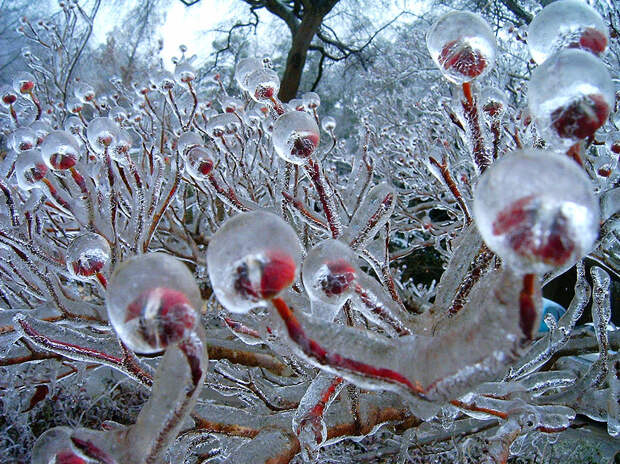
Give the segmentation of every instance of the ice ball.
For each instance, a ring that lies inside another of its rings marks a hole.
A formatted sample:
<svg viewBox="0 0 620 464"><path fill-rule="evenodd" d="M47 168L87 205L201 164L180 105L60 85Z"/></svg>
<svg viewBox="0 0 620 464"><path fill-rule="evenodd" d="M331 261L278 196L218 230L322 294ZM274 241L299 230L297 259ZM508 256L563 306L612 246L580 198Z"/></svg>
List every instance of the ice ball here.
<svg viewBox="0 0 620 464"><path fill-rule="evenodd" d="M74 167L80 156L80 149L78 143L74 137L65 131L51 131L45 138L41 146L41 150L44 161L51 169L60 170L68 169Z"/></svg>
<svg viewBox="0 0 620 464"><path fill-rule="evenodd" d="M319 143L319 128L314 118L306 112L292 111L283 114L275 121L272 136L275 151L280 157L289 162L296 164L304 164L314 152Z"/></svg>
<svg viewBox="0 0 620 464"><path fill-rule="evenodd" d="M107 241L100 235L96 233L86 233L75 238L67 248L66 257L66 265L72 277L78 280L87 281L104 271L109 264L111 253L110 247Z"/></svg>

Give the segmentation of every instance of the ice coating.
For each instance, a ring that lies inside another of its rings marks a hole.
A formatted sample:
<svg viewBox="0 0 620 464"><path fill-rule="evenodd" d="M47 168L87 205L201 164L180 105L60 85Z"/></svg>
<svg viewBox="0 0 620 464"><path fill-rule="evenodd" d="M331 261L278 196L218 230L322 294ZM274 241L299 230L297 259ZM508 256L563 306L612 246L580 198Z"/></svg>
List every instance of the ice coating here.
<svg viewBox="0 0 620 464"><path fill-rule="evenodd" d="M203 140L201 136L195 132L189 131L187 132L183 132L180 136L177 143L177 149L181 156L185 158L187 155L187 151L194 146L198 146L203 144Z"/></svg>
<svg viewBox="0 0 620 464"><path fill-rule="evenodd" d="M190 63L186 62L183 62L176 65L174 74L177 81L181 84L186 84L191 82L195 79L196 75L196 71L194 67Z"/></svg>
<svg viewBox="0 0 620 464"><path fill-rule="evenodd" d="M33 148L36 144L37 137L35 132L31 128L27 127L20 127L15 130L11 135L9 139L9 143L16 152L21 152L29 150Z"/></svg>
<svg viewBox="0 0 620 464"><path fill-rule="evenodd" d="M609 41L609 35L607 26L599 14L585 2L576 0L559 0L549 4L535 16L529 26L527 42L533 59L540 65L559 49L570 48L576 48L588 51L596 55L603 53Z"/></svg>
<svg viewBox="0 0 620 464"><path fill-rule="evenodd" d="M206 131L212 137L216 139L220 139L225 136L236 131L240 125L240 121L238 117L231 113L221 113L210 118L207 124Z"/></svg>
<svg viewBox="0 0 620 464"><path fill-rule="evenodd" d="M189 175L198 181L205 180L212 171L214 164L209 152L203 147L199 146L195 146L187 150L185 169Z"/></svg>
<svg viewBox="0 0 620 464"><path fill-rule="evenodd" d="M18 93L22 94L26 94L30 93L34 89L36 81L34 77L31 73L27 72L18 72L13 81L13 89Z"/></svg>
<svg viewBox="0 0 620 464"><path fill-rule="evenodd" d="M328 239L314 246L308 253L304 261L302 272L304 286L311 299L316 299L334 305L341 306L352 293L355 280L360 272L357 266L357 256L345 243L332 239Z"/></svg>
<svg viewBox="0 0 620 464"><path fill-rule="evenodd" d="M257 102L269 101L277 96L280 86L280 81L276 72L267 68L259 69L248 75L246 79L247 85L247 90L252 98Z"/></svg>
<svg viewBox="0 0 620 464"><path fill-rule="evenodd" d="M92 86L86 83L82 82L78 82L74 89L74 93L75 97L83 102L90 102L94 100L95 96L95 92Z"/></svg>
<svg viewBox="0 0 620 464"><path fill-rule="evenodd" d="M380 229L385 225L390 218L394 210L396 203L396 192L393 186L385 182L381 182L373 187L365 197L353 216L346 232L346 236L350 241L351 248L356 250L364 248L375 236Z"/></svg>
<svg viewBox="0 0 620 464"><path fill-rule="evenodd" d="M239 86L242 90L249 91L248 83L248 79L249 75L258 70L263 69L263 65L262 60L254 58L246 58L239 61L236 67L235 72L235 79Z"/></svg>
<svg viewBox="0 0 620 464"><path fill-rule="evenodd" d="M190 334L198 320L198 315L196 311L200 309L202 303L199 289L192 274L184 264L172 256L157 252L133 257L120 264L115 270L108 284L106 302L109 319L121 340L134 351L141 353L155 353L165 349L168 344L177 342Z"/></svg>
<svg viewBox="0 0 620 464"><path fill-rule="evenodd" d="M568 157L544 151L529 150L514 152L494 164L481 177L474 193L474 219L485 243L513 268L524 273L541 273L573 263L591 249L598 234L599 208L589 179L583 170Z"/></svg>
<svg viewBox="0 0 620 464"><path fill-rule="evenodd" d="M507 104L507 98L503 92L493 87L487 87L481 91L481 106L484 113L492 118L500 118L505 113Z"/></svg>
<svg viewBox="0 0 620 464"><path fill-rule="evenodd" d="M314 152L319 143L320 138L318 125L312 116L305 112L297 111L291 111L280 116L274 124L272 137L275 151L280 157L289 162L296 164L304 164L307 160Z"/></svg>
<svg viewBox="0 0 620 464"><path fill-rule="evenodd" d="M333 117L329 116L325 116L327 117L322 118L321 122L322 124L322 129L327 132L329 132L333 131L336 127L336 121Z"/></svg>
<svg viewBox="0 0 620 464"><path fill-rule="evenodd" d="M493 68L496 54L496 41L492 30L483 18L473 13L456 11L447 14L438 19L431 27L426 36L427 47L432 58L446 79L456 84L462 84L485 75Z"/></svg>
<svg viewBox="0 0 620 464"><path fill-rule="evenodd" d="M302 249L295 231L279 217L272 213L262 210L240 214L226 221L211 239L207 251L207 264L209 276L215 294L220 303L231 312L244 313L255 307L266 306L267 300L274 297L294 282L299 271Z"/></svg>
<svg viewBox="0 0 620 464"><path fill-rule="evenodd" d="M604 64L590 53L579 50L563 50L547 60L532 73L528 91L528 102L530 110L543 137L555 147L565 148L580 140L590 136L606 121L614 102L614 85L609 73Z"/></svg>
<svg viewBox="0 0 620 464"><path fill-rule="evenodd" d="M74 166L79 158L80 152L79 146L75 138L65 131L51 131L45 138L41 146L42 155L45 162L51 169L63 170L68 169Z"/></svg>
<svg viewBox="0 0 620 464"><path fill-rule="evenodd" d="M23 152L19 154L15 163L15 170L18 186L25 191L40 187L41 181L47 172L48 168L42 158L40 150L36 149L32 149Z"/></svg>
<svg viewBox="0 0 620 464"><path fill-rule="evenodd" d="M86 233L74 239L67 248L66 257L66 262L67 268L72 277L78 280L88 281L106 269L109 263L111 252L109 244L101 235L94 233Z"/></svg>
<svg viewBox="0 0 620 464"><path fill-rule="evenodd" d="M114 143L118 140L119 127L110 119L106 117L99 117L92 120L88 125L86 133L89 143L95 152L102 154Z"/></svg>

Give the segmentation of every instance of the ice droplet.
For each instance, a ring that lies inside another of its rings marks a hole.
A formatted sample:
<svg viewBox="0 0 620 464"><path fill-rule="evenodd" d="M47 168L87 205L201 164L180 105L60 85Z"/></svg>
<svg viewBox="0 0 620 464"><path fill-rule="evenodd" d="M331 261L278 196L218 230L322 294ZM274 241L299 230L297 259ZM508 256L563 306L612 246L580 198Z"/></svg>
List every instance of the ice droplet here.
<svg viewBox="0 0 620 464"><path fill-rule="evenodd" d="M306 112L292 111L282 115L275 121L272 137L275 151L283 159L294 164L304 164L307 160L314 152L319 143L319 129L317 124L313 117Z"/></svg>

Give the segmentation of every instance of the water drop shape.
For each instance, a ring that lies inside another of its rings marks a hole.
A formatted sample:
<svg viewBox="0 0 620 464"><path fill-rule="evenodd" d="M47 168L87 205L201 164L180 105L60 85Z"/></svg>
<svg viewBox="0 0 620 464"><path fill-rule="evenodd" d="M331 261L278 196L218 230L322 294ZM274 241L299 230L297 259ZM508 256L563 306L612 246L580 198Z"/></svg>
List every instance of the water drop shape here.
<svg viewBox="0 0 620 464"><path fill-rule="evenodd" d="M76 135L81 134L84 128L83 124L79 117L75 116L72 116L66 119L64 126L64 129L70 133Z"/></svg>
<svg viewBox="0 0 620 464"><path fill-rule="evenodd" d="M207 179L213 168L214 164L209 152L203 147L199 146L194 146L187 151L185 169L191 177L198 181L202 181Z"/></svg>
<svg viewBox="0 0 620 464"><path fill-rule="evenodd" d="M97 117L89 122L86 132L89 143L95 152L102 154L106 152L106 150L118 140L119 132L118 126L108 117Z"/></svg>
<svg viewBox="0 0 620 464"><path fill-rule="evenodd" d="M306 112L292 111L281 115L274 123L272 137L275 151L280 157L289 162L300 165L305 163L314 152L319 143L320 138L318 125L313 117Z"/></svg>
<svg viewBox="0 0 620 464"><path fill-rule="evenodd" d="M247 90L252 98L257 102L261 102L270 101L277 96L280 86L280 81L276 72L270 69L264 68L252 72L247 78Z"/></svg>
<svg viewBox="0 0 620 464"><path fill-rule="evenodd" d="M95 97L95 92L94 88L90 85L84 82L79 81L76 85L74 89L74 96L78 99L84 103L93 101Z"/></svg>
<svg viewBox="0 0 620 464"><path fill-rule="evenodd" d="M112 120L119 124L126 120L128 116L127 111L124 107L116 105L118 106L114 106L110 109L109 116Z"/></svg>
<svg viewBox="0 0 620 464"><path fill-rule="evenodd" d="M70 113L76 114L80 113L83 109L84 103L80 99L73 97L68 100L67 104L67 108Z"/></svg>
<svg viewBox="0 0 620 464"><path fill-rule="evenodd" d="M139 353L156 353L188 336L198 322L198 315L196 311L200 308L202 303L199 289L193 275L183 263L172 256L161 253L150 253L133 257L120 264L115 270L107 286L106 304L109 318L120 339L133 350Z"/></svg>
<svg viewBox="0 0 620 464"><path fill-rule="evenodd" d="M552 55L561 49L574 48L585 50L597 56L604 52L609 41L609 35L606 23L597 12L583 1L573 0L559 0L549 4L534 17L529 27L527 40L531 55L537 64L542 64Z"/></svg>
<svg viewBox="0 0 620 464"><path fill-rule="evenodd" d="M333 131L336 127L336 119L330 116L325 116L327 117L322 118L321 122L322 124L322 129L328 133Z"/></svg>
<svg viewBox="0 0 620 464"><path fill-rule="evenodd" d="M295 231L279 217L267 211L260 210L240 214L226 221L211 239L207 252L207 267L212 286L218 300L228 310L235 313L246 313L255 307L266 307L269 299L276 296L295 281L300 265L302 249Z"/></svg>
<svg viewBox="0 0 620 464"><path fill-rule="evenodd" d="M614 85L604 64L591 54L580 50L563 50L547 60L532 72L528 93L529 108L542 135L552 146L565 149L576 142L593 135L596 130L604 124L614 103Z"/></svg>
<svg viewBox="0 0 620 464"><path fill-rule="evenodd" d="M320 97L317 93L313 92L307 92L302 95L303 104L309 108L311 109L315 109L319 107L320 105Z"/></svg>
<svg viewBox="0 0 620 464"><path fill-rule="evenodd" d="M311 249L304 260L302 272L304 286L310 298L334 305L341 306L348 298L353 290L356 279L360 272L357 266L357 257L347 244L337 240L329 239L318 244Z"/></svg>
<svg viewBox="0 0 620 464"><path fill-rule="evenodd" d="M183 132L180 136L177 143L177 149L180 155L186 160L188 150L194 147L203 145L203 139L198 133L189 131L191 132Z"/></svg>
<svg viewBox="0 0 620 464"><path fill-rule="evenodd" d="M263 69L263 64L262 60L254 58L246 58L239 61L236 67L235 72L235 79L240 88L245 91L249 91L248 83L248 79L249 75L256 71Z"/></svg>
<svg viewBox="0 0 620 464"><path fill-rule="evenodd" d="M598 234L599 220L599 208L590 180L584 171L572 160L565 156L539 150L515 151L495 163L481 176L474 193L474 219L485 243L513 268L523 273L543 273L558 267L572 264L590 250Z"/></svg>
<svg viewBox="0 0 620 464"><path fill-rule="evenodd" d="M127 163L127 155L128 155L133 143L131 135L127 130L123 129L119 129L117 135L110 148L109 153L112 159L122 164Z"/></svg>
<svg viewBox="0 0 620 464"><path fill-rule="evenodd" d="M78 143L74 137L65 131L52 131L45 138L41 146L41 150L44 161L51 169L60 170L68 169L74 167L80 156L80 151Z"/></svg>
<svg viewBox="0 0 620 464"><path fill-rule="evenodd" d="M75 280L88 281L96 277L97 274L105 271L110 261L111 252L109 244L101 235L94 233L86 233L75 238L67 248L66 257L66 264L70 274Z"/></svg>
<svg viewBox="0 0 620 464"><path fill-rule="evenodd" d="M52 129L50 125L46 122L39 120L34 122L30 125L30 129L34 131L36 136L36 144L37 146L41 145L45 137L50 133Z"/></svg>
<svg viewBox="0 0 620 464"><path fill-rule="evenodd" d="M27 127L19 127L10 135L9 142L10 145L17 153L29 150L36 146L36 140L37 138L35 132L31 128Z"/></svg>
<svg viewBox="0 0 620 464"><path fill-rule="evenodd" d="M15 172L18 185L22 190L27 191L41 186L41 181L47 172L48 168L42 158L40 150L36 149L32 149L23 152L19 154L15 163Z"/></svg>
<svg viewBox="0 0 620 464"><path fill-rule="evenodd" d="M175 68L175 79L181 84L186 84L192 82L196 77L196 72L194 67L188 62L182 62L177 64Z"/></svg>
<svg viewBox="0 0 620 464"><path fill-rule="evenodd" d="M13 80L13 89L18 93L23 94L27 94L33 91L36 83L35 79L33 75L27 72L19 72Z"/></svg>
<svg viewBox="0 0 620 464"><path fill-rule="evenodd" d="M496 41L492 30L483 18L475 13L455 11L442 16L433 24L426 37L427 47L432 58L446 79L458 85L468 82L485 75L493 68L496 54Z"/></svg>

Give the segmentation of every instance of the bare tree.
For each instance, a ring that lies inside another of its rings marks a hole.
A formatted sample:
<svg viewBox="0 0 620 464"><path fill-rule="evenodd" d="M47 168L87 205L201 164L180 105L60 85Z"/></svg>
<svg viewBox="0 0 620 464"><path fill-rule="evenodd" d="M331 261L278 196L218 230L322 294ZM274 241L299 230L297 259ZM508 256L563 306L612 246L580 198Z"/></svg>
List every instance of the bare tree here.
<svg viewBox="0 0 620 464"><path fill-rule="evenodd" d="M353 56L361 57L364 52L379 33L395 22L399 15L389 20L381 26L375 29L360 41L352 41L340 38L334 27L328 24L329 17L340 0L241 0L249 6L252 19L246 23L238 22L228 29L228 43L230 43L233 32L241 28L256 28L259 22L258 10L265 10L282 20L286 25L291 35L291 41L281 82L279 97L284 101L288 101L296 96L308 56L308 52L315 52L319 54L318 69L312 87L312 91L316 88L323 74L324 65L326 61L341 61ZM358 18L363 18L362 5L356 5L354 15ZM196 4L201 0L180 0L187 6Z"/></svg>

